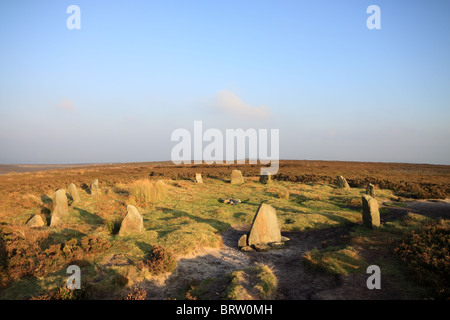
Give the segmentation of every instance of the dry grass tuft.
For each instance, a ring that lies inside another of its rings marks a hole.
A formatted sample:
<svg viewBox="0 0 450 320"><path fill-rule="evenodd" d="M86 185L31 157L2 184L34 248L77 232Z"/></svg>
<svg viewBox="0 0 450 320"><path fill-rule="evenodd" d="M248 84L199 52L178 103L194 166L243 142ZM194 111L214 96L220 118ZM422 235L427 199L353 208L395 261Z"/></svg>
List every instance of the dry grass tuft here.
<svg viewBox="0 0 450 320"><path fill-rule="evenodd" d="M148 205L149 204L153 204L161 201L166 198L168 188L166 184L161 180L155 183L147 179L138 180L133 183L129 188L129 193L133 196L137 203Z"/></svg>

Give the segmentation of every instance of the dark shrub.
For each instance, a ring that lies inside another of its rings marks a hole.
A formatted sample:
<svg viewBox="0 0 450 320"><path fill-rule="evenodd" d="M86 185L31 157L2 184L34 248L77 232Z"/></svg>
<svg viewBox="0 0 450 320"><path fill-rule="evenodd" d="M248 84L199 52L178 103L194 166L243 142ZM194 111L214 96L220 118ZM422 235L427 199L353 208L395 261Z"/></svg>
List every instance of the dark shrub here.
<svg viewBox="0 0 450 320"><path fill-rule="evenodd" d="M450 299L450 223L443 221L427 225L421 231L411 231L409 235L393 250L406 265L413 275L413 278L430 288L433 298L440 299Z"/></svg>
<svg viewBox="0 0 450 320"><path fill-rule="evenodd" d="M164 247L157 245L155 245L152 250L150 254L148 259L139 265L142 268L146 267L150 271L156 275L167 272L173 272L177 266L177 262L172 252Z"/></svg>

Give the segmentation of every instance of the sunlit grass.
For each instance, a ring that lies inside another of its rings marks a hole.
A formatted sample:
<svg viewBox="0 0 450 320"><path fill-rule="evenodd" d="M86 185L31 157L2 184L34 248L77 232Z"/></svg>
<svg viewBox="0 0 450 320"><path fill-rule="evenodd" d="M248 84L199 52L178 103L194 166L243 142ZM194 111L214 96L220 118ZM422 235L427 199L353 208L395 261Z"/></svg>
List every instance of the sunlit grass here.
<svg viewBox="0 0 450 320"><path fill-rule="evenodd" d="M120 287L119 282L126 287L154 276L148 272L136 268L156 244L172 251L177 258L193 254L203 247L218 248L222 246L221 234L231 226L250 226L257 209L263 201L276 208L282 231L301 231L322 228L334 228L361 222L361 195L365 193L364 189L341 190L326 184L306 184L283 181L272 181L270 185L263 185L255 178L248 177L243 185L234 185L218 179L204 178L204 184L199 184L186 180L169 180L158 182L145 179L117 183L111 186L104 186L99 180L99 195L93 198L86 190L79 188L80 202L69 207L69 216L62 228L58 229L43 227L46 232L51 232L54 241L62 242L92 234L103 237L111 244L111 248L96 257L90 257L86 281L97 278L101 269L102 278L97 282L97 291L107 293ZM1 198L2 222L8 225L22 226L33 214L41 214L49 218L52 209L51 198L54 191L45 189L42 193L14 194ZM121 237L116 234L126 213L127 204L136 205L144 220L144 232ZM23 295L16 293L21 290L15 285L2 297L24 296L27 289L34 293L45 289L52 282L52 288L59 288L63 273L48 274L46 282L33 280L23 285ZM117 255L126 257L130 265L104 267L110 258ZM394 198L390 190L376 190L380 202ZM241 200L242 204L234 205L224 204L218 200L229 197ZM266 296L271 294L270 288L260 285L260 295ZM260 283L272 283L267 278ZM259 275L265 275L264 270L260 270Z"/></svg>

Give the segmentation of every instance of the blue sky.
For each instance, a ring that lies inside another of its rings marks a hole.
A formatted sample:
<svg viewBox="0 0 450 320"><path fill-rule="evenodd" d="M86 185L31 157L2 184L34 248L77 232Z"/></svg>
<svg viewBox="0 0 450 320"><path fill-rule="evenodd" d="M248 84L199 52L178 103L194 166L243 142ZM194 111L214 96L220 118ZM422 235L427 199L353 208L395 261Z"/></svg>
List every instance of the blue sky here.
<svg viewBox="0 0 450 320"><path fill-rule="evenodd" d="M193 120L202 120L204 128L280 129L280 155L282 159L340 160L450 164L450 34L450 1L372 0L324 1L215 0L113 1L82 0L28 1L19 0L0 2L0 163L77 163L170 160L170 153L175 143L170 141L171 132L180 127L193 131ZM81 8L81 30L70 30L66 27L67 7L73 3ZM381 30L370 30L366 27L367 7L374 4L381 8Z"/></svg>

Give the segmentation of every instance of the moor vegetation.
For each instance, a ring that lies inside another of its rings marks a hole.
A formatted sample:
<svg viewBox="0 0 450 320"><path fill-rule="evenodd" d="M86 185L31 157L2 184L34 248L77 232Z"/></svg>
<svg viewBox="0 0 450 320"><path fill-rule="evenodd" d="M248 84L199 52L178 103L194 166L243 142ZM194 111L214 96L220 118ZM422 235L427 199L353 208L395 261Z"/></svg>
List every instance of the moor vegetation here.
<svg viewBox="0 0 450 320"><path fill-rule="evenodd" d="M343 228L348 234L341 239L324 239L322 245L298 254L298 258L311 273L346 277L364 273L369 264L384 265L383 271L393 278L406 298L449 299L449 220L424 216L419 212L410 212L408 201L419 198L445 199L449 194L450 168L445 166L307 161L282 161L279 173L266 185L258 182L259 165L205 165L177 166L164 163L100 165L0 175L0 299L125 299L130 300L151 299L156 296L155 287L147 283L163 283L175 273L180 259L197 256L204 248L219 249L224 246L222 235L233 227L248 228L259 205L264 201L276 208L282 231L299 233ZM208 299L213 296L219 299L276 299L280 285L276 268L263 264L235 269L222 279L209 278L186 285L183 293L164 297L174 299ZM69 217L61 227L49 227L53 204L52 197L55 190L66 188L71 182L77 186L82 201L76 203L69 196ZM370 231L361 225L361 199L368 181L375 185L376 198L382 204L381 213L382 227ZM144 233L119 236L120 226L127 212L127 205L134 205L143 216ZM67 278L66 268L72 264L80 266L83 277L83 290L70 291L64 286ZM232 185L228 182L231 169L241 169L246 181L243 185ZM45 227L33 228L25 224L34 215L40 215L46 223ZM352 188L347 190L335 188L336 175L344 175ZM99 194L94 196L89 193L89 183L95 179L99 180ZM242 200L239 205L227 205L218 200L229 197ZM195 172L202 172L204 184L194 183Z"/></svg>

